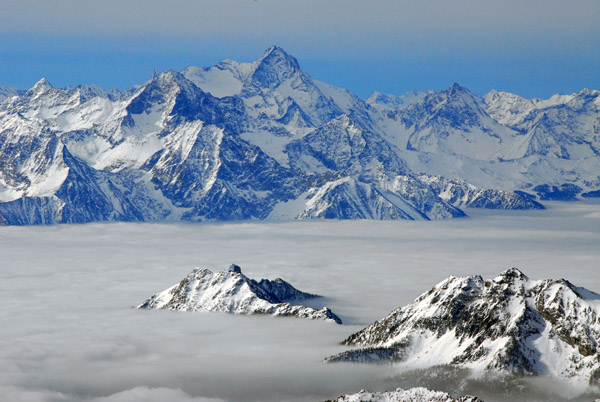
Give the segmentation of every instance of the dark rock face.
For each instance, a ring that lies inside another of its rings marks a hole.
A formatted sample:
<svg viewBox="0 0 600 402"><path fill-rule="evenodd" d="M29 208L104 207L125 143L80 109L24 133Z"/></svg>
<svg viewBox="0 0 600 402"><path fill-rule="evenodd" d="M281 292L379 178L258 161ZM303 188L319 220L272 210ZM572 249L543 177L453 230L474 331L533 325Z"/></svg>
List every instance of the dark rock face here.
<svg viewBox="0 0 600 402"><path fill-rule="evenodd" d="M55 224L59 220L62 204L59 199L54 197L27 197L13 201L0 204L0 223L6 225L23 225L46 224Z"/></svg>
<svg viewBox="0 0 600 402"><path fill-rule="evenodd" d="M479 276L459 278L451 277L440 283L405 307L399 308L381 320L347 338L343 344L360 347L326 359L331 362L344 361L362 362L385 361L409 363L428 361L431 366L447 364L525 374L538 374L583 379L592 383L600 366L600 356L597 352L600 338L600 295L575 286L565 280L532 280L513 267L492 280L485 280Z"/></svg>
<svg viewBox="0 0 600 402"><path fill-rule="evenodd" d="M579 186L572 184L563 184L559 186L540 185L533 188L534 191L536 191L541 200L573 201L577 200L577 195L583 190Z"/></svg>
<svg viewBox="0 0 600 402"><path fill-rule="evenodd" d="M370 170L369 164L376 162L377 166L372 166L387 172L392 172L398 174L407 174L408 168L383 138L361 127L346 115L342 115L308 134L300 139L290 143L286 150L294 167L301 169L307 167L302 162L306 157L310 157L327 169L345 174L358 174Z"/></svg>
<svg viewBox="0 0 600 402"><path fill-rule="evenodd" d="M183 215L184 220L204 220L265 219L275 203L293 198L300 183L292 174L290 170L284 168L257 147L234 135L230 135L215 126L201 127L193 139L192 148L183 156L181 150L165 148L153 156L153 163L145 166L153 176L152 180L162 193L178 207L192 209Z"/></svg>
<svg viewBox="0 0 600 402"><path fill-rule="evenodd" d="M581 194L582 197L587 198L600 198L600 190L596 190L587 192Z"/></svg>

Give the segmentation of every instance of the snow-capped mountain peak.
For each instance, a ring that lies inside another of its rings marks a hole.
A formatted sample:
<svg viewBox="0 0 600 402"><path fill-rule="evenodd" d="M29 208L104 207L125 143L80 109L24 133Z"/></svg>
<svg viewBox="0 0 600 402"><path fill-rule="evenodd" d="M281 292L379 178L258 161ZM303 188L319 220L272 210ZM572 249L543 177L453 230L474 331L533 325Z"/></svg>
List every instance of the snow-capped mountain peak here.
<svg viewBox="0 0 600 402"><path fill-rule="evenodd" d="M258 82L263 86L270 88L274 87L280 84L283 80L288 79L300 71L300 66L297 60L292 56L287 53L281 48L276 46L271 46L258 61L251 77L252 81Z"/></svg>
<svg viewBox="0 0 600 402"><path fill-rule="evenodd" d="M388 316L346 339L344 343L361 347L329 358L329 361L367 361L380 360L397 362L416 367L428 367L447 364L463 366L477 370L489 370L561 377L594 384L600 381L600 355L597 350L600 339L600 295L574 285L563 279L531 280L517 268L510 268L491 280L485 280L480 276L456 277L452 276L441 282L406 306L396 309Z"/></svg>
<svg viewBox="0 0 600 402"><path fill-rule="evenodd" d="M36 98L53 89L55 88L45 79L47 78L42 78L30 89L25 93L25 96L32 98Z"/></svg>
<svg viewBox="0 0 600 402"><path fill-rule="evenodd" d="M501 92L491 92L485 96L486 109L490 115L500 123L511 127L522 134L522 147L525 151L524 156L542 155L565 160L594 160L600 153L600 92L584 89L578 92L568 95L557 94L547 99L526 99L513 94Z"/></svg>
<svg viewBox="0 0 600 402"><path fill-rule="evenodd" d="M422 99L403 110L401 114L402 121L409 131L410 135L407 142L407 149L415 151L443 154L460 155L479 160L504 160L522 157L525 151L519 146L518 133L511 129L500 124L492 118L488 114L483 108L484 104L481 99L459 84L455 84L446 91L429 94Z"/></svg>
<svg viewBox="0 0 600 402"><path fill-rule="evenodd" d="M530 278L517 268L513 267L500 273L497 277L493 279L494 282L499 283L505 283L517 281L528 281Z"/></svg>
<svg viewBox="0 0 600 402"><path fill-rule="evenodd" d="M578 92L571 94L556 94L547 99L527 99L515 94L505 92L491 91L484 96L485 107L487 112L495 119L499 122L511 126L517 126L522 123L527 119L532 119L529 115L535 112L542 112L548 109L566 106L572 110L584 113L589 112L591 108L597 112L600 104L600 91L585 88Z"/></svg>
<svg viewBox="0 0 600 402"><path fill-rule="evenodd" d="M48 90L54 88L47 79L43 77L30 89L34 92L39 92Z"/></svg>
<svg viewBox="0 0 600 402"><path fill-rule="evenodd" d="M302 300L321 297L316 295L300 291L285 281L279 278L273 281L265 279L258 282L245 276L239 266L233 264L226 270L214 273L207 269L195 269L179 283L162 292L154 295L137 307L144 309L164 309L184 311L203 311L224 312L236 314L265 314L277 316L292 316L313 319L331 320L341 325L341 320L325 306L321 310L290 303L296 303Z"/></svg>
<svg viewBox="0 0 600 402"><path fill-rule="evenodd" d="M519 122L535 108L535 101L524 98L518 95L505 92L500 92L493 90L484 96L484 101L486 105L486 109L489 114L501 124L512 126Z"/></svg>
<svg viewBox="0 0 600 402"><path fill-rule="evenodd" d="M470 94L468 95L473 96L472 92L462 85L456 82L451 85L451 86L448 91L449 95L466 94Z"/></svg>

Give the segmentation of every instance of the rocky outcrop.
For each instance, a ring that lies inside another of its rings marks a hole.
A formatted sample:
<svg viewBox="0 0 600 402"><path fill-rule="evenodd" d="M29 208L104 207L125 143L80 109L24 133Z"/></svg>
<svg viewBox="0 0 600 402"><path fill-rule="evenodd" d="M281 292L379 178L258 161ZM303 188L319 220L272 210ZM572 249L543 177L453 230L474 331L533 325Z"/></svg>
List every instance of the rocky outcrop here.
<svg viewBox="0 0 600 402"><path fill-rule="evenodd" d="M419 386L418 388L404 389L399 388L394 391L386 392L371 392L363 390L355 394L341 396L328 402L363 402L367 401L372 402L454 402L483 402L479 398L472 396L464 396L457 398L453 398L447 393L439 391L433 391Z"/></svg>
<svg viewBox="0 0 600 402"><path fill-rule="evenodd" d="M475 369L517 373L531 375L547 375L594 383L600 380L600 355L598 351L600 339L600 295L574 285L564 279L531 280L515 267L488 281L479 276L461 277L449 277L408 305L395 310L386 317L347 338L343 344L360 347L328 358L329 362L345 361L364 362L398 362L419 367L428 367L446 364L462 366Z"/></svg>
<svg viewBox="0 0 600 402"><path fill-rule="evenodd" d="M297 303L303 300L321 297L320 296L300 291L282 279L268 280L264 279L258 282L245 276L238 265L233 265L227 270L214 273L207 269L195 269L179 283L151 297L137 307L141 309L163 309L194 312L199 311L225 312L235 314L255 314L327 320L342 324L341 319L326 307L319 309L302 306Z"/></svg>

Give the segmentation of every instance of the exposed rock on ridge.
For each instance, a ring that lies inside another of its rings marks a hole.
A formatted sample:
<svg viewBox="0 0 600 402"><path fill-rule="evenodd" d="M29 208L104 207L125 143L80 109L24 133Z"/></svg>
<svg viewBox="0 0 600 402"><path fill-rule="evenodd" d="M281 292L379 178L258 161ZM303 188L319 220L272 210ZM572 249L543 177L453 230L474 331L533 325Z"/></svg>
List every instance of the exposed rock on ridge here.
<svg viewBox="0 0 600 402"><path fill-rule="evenodd" d="M472 396L464 396L454 399L447 393L439 391L433 391L419 386L418 388L404 389L399 388L394 391L386 392L371 392L363 390L355 394L341 396L332 400L326 402L363 402L367 401L372 402L482 402L479 398Z"/></svg>
<svg viewBox="0 0 600 402"><path fill-rule="evenodd" d="M446 364L458 365L479 370L492 370L533 375L547 375L594 383L600 381L600 355L598 351L600 339L600 295L574 285L564 279L531 280L516 268L511 268L490 281L479 276L465 277L449 277L408 305L395 310L386 317L347 338L343 344L360 347L326 359L331 362L340 361L369 362L400 362L417 367L427 367Z"/></svg>
<svg viewBox="0 0 600 402"><path fill-rule="evenodd" d="M341 319L325 306L319 310L309 307L291 304L302 300L316 298L320 296L299 291L285 281L279 278L272 281L264 279L258 282L245 276L238 265L233 265L227 270L214 273L207 269L195 269L179 283L162 292L154 295L137 307L143 309L165 309L183 311L203 311L224 312L236 314L261 314L277 316L288 316L314 319L329 320L341 324Z"/></svg>

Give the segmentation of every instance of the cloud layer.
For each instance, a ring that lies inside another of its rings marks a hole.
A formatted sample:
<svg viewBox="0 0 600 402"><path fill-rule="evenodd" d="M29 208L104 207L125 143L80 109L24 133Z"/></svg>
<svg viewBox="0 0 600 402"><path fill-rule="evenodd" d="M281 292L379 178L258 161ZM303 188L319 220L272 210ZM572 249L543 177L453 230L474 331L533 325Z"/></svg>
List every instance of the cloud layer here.
<svg viewBox="0 0 600 402"><path fill-rule="evenodd" d="M419 376L401 380L395 367L322 363L323 358L346 349L338 343L350 334L408 302L447 276L481 274L488 279L515 265L532 278L564 277L591 290L600 291L597 262L600 258L600 217L595 203L551 204L551 209L537 212L473 212L476 218L437 222L304 222L269 224L255 223L178 225L156 224L99 224L44 227L0 227L0 240L2 308L0 312L0 400L48 402L162 400L202 401L209 399L250 401L323 400L365 388L377 390L429 385ZM327 305L344 319L345 325L298 319L137 310L132 308L147 297L181 280L193 267L224 268L237 262L251 278L284 278L300 289L328 296ZM483 400L497 400L493 390L477 388ZM440 385L456 393L456 383Z"/></svg>

